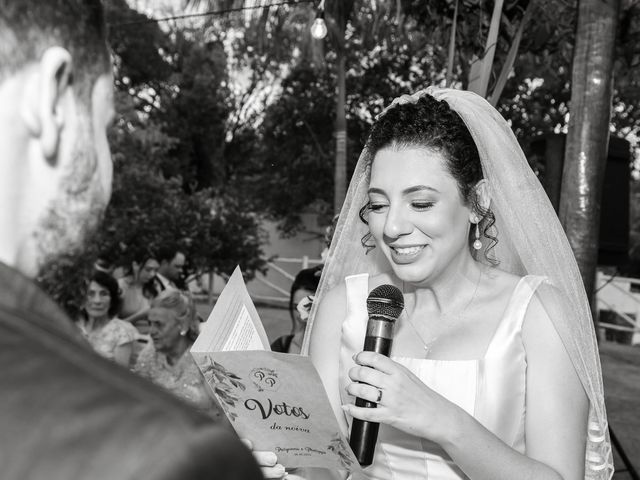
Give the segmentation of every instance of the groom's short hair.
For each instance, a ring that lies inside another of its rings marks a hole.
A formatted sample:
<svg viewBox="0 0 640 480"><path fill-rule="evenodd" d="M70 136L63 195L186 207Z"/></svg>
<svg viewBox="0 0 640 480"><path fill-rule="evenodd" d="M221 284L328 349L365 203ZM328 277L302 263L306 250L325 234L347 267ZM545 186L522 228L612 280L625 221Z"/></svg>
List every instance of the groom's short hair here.
<svg viewBox="0 0 640 480"><path fill-rule="evenodd" d="M44 52L52 46L60 46L68 50L73 59L75 90L79 98L88 103L91 97L92 87L99 76L111 70L110 56L106 41L106 30L101 0L0 0L0 84L19 71L40 60Z"/></svg>

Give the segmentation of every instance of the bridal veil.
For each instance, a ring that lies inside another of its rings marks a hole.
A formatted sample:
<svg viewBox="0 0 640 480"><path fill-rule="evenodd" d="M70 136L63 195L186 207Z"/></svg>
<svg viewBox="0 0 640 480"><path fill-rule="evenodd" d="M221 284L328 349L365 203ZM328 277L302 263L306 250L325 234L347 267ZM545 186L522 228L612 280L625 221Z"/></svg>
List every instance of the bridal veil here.
<svg viewBox="0 0 640 480"><path fill-rule="evenodd" d="M496 218L498 242L490 254L499 261L499 268L521 276L529 274L546 276L550 281L537 291L571 359L590 401L587 447L585 459L585 479L610 479L613 473L612 455L608 432L599 355L591 313L579 270L566 236L553 208L537 178L531 169L508 123L484 98L467 91L430 87L413 95L413 99L426 94L446 103L463 119L475 142L480 156L484 177L488 180L492 210ZM368 232L367 227L359 218L359 211L369 198L367 194L371 156L365 147L356 166L335 230L320 284L305 334L303 353L307 353L318 305L326 292L342 282L345 276L364 272L374 275L389 267L376 248L367 255L359 240Z"/></svg>

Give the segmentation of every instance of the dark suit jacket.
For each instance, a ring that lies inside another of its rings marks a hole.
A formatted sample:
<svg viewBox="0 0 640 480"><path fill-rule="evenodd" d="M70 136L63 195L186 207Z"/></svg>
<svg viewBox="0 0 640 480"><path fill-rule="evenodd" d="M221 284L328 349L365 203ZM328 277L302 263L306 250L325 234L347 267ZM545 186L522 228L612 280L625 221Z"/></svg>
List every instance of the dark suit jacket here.
<svg viewBox="0 0 640 480"><path fill-rule="evenodd" d="M228 426L217 424L159 388L95 354L58 307L28 279L0 263L0 477L4 480L71 480L136 479L181 480L198 479L251 480L263 478L251 454Z"/></svg>

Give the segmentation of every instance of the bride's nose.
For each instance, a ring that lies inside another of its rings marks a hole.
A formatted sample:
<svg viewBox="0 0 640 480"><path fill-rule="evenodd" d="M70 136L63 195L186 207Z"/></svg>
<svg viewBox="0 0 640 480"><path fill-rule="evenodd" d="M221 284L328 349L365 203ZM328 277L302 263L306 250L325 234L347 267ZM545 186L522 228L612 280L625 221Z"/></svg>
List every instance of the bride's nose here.
<svg viewBox="0 0 640 480"><path fill-rule="evenodd" d="M406 209L401 205L395 204L397 205L390 205L388 211L384 226L384 235L392 239L411 233L413 227L408 217Z"/></svg>

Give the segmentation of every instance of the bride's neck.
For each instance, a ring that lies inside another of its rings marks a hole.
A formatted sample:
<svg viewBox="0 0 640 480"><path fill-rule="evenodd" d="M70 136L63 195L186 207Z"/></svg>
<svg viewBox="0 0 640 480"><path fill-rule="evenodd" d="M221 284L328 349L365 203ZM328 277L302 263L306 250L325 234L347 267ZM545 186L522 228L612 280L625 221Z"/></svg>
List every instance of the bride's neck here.
<svg viewBox="0 0 640 480"><path fill-rule="evenodd" d="M463 306L477 289L481 274L482 265L470 257L468 261L454 268L450 267L432 280L416 285L400 281L405 298L405 309L409 315L416 310L434 312L450 311Z"/></svg>

